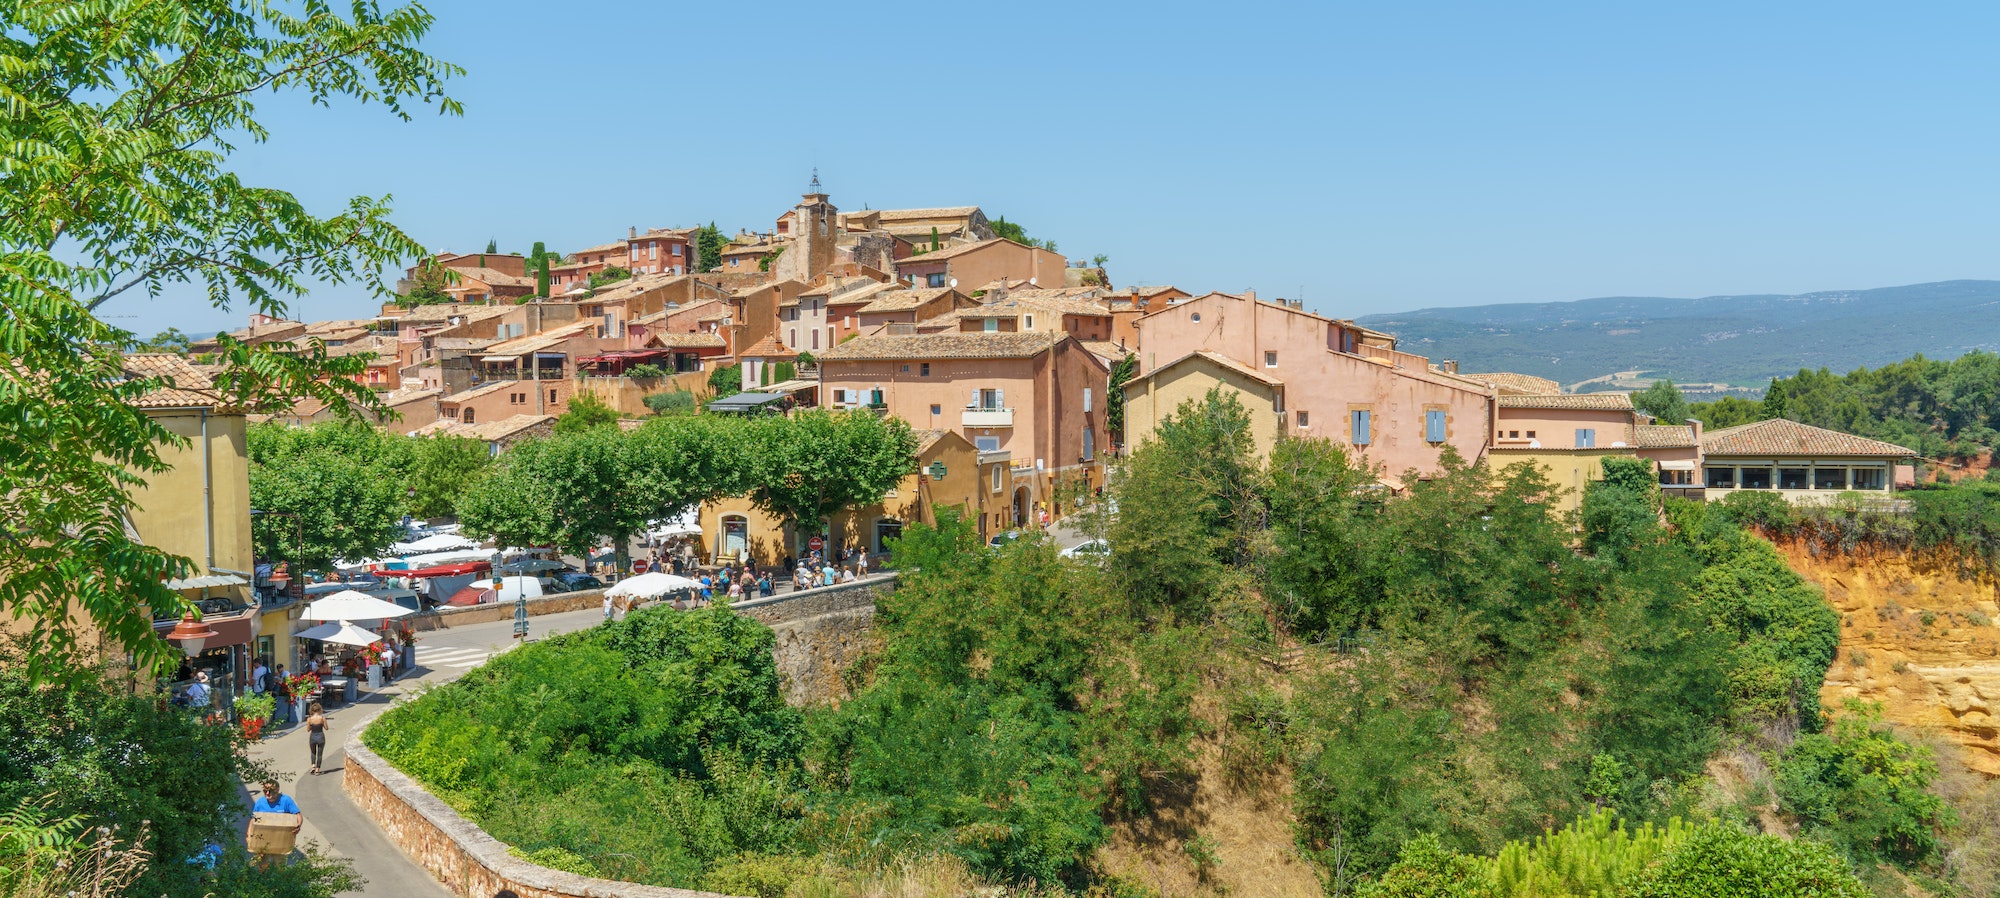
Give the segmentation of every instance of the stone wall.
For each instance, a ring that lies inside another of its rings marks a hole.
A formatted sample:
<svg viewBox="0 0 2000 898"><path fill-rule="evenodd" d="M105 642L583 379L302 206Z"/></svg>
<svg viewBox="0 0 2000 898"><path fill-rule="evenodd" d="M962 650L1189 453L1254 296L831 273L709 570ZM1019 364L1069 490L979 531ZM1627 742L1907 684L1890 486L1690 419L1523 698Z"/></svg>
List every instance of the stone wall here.
<svg viewBox="0 0 2000 898"><path fill-rule="evenodd" d="M449 892L462 898L489 898L509 889L522 898L725 898L714 893L649 886L583 876L537 866L508 854L507 846L461 815L364 746L358 734L366 729L366 722L345 742L344 788L350 799L417 863L441 883Z"/></svg>
<svg viewBox="0 0 2000 898"><path fill-rule="evenodd" d="M871 631L877 597L895 589L895 575L889 574L854 583L738 603L734 607L741 613L766 623L775 632L774 658L787 702L795 707L841 700L849 694L846 672L877 643Z"/></svg>

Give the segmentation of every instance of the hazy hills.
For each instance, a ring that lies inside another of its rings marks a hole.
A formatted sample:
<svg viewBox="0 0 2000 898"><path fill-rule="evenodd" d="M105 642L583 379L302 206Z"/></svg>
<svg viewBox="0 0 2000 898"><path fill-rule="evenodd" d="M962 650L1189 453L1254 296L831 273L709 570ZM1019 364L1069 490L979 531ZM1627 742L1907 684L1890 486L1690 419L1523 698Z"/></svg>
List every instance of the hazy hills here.
<svg viewBox="0 0 2000 898"><path fill-rule="evenodd" d="M1564 302L1508 304L1427 309L1361 318L1360 324L1399 335L1401 348L1436 359L1457 359L1463 371L1513 371L1547 377L1569 385L1625 371L1646 370L1684 382L1721 382L1762 388L1772 376L1825 366L1837 372L1899 360L1919 353L1938 358L1951 358L1973 349L2000 349L2000 281L1962 280L1864 290L1781 295L1718 296L1695 299L1616 297Z"/></svg>

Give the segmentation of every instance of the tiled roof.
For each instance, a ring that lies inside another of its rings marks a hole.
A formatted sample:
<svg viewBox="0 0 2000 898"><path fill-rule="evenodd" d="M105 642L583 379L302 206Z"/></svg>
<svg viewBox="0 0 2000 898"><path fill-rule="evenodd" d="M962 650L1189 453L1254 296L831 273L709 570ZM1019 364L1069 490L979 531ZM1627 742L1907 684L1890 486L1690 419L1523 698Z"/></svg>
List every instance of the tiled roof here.
<svg viewBox="0 0 2000 898"><path fill-rule="evenodd" d="M442 402L451 403L461 403L502 390L512 388L519 389L520 381L504 380L490 382L476 387L443 397Z"/></svg>
<svg viewBox="0 0 2000 898"><path fill-rule="evenodd" d="M854 276L850 277L830 277L823 283L800 292L800 297L830 297L850 291L863 289L870 286L880 286L883 282L870 278Z"/></svg>
<svg viewBox="0 0 2000 898"><path fill-rule="evenodd" d="M912 310L952 292L954 288L940 287L939 288L903 289L877 296L858 311L864 313L875 313Z"/></svg>
<svg viewBox="0 0 2000 898"><path fill-rule="evenodd" d="M1015 294L1009 294L1006 298L993 302L953 310L922 323L926 327L949 326L965 319L1016 317L1041 313L1048 315L1069 315L1108 318L1112 315L1110 310L1094 303L1058 298L1036 299L1017 299Z"/></svg>
<svg viewBox="0 0 2000 898"><path fill-rule="evenodd" d="M472 268L468 269L454 269L464 278L478 281L490 286L531 287L535 285L535 278L507 274L491 268Z"/></svg>
<svg viewBox="0 0 2000 898"><path fill-rule="evenodd" d="M460 317L462 323L506 314L511 307L466 303L443 303L416 307L397 319L399 324L405 325L418 324L443 324L453 317Z"/></svg>
<svg viewBox="0 0 2000 898"><path fill-rule="evenodd" d="M132 403L136 408L154 408L214 407L216 403L213 393L214 385L209 375L183 357L171 354L135 354L124 356L123 366L128 373L136 377L164 379L173 385L148 391Z"/></svg>
<svg viewBox="0 0 2000 898"><path fill-rule="evenodd" d="M1570 410L1629 411L1634 408L1628 395L1620 393L1590 393L1586 394L1558 394L1502 395L1497 398L1500 408Z"/></svg>
<svg viewBox="0 0 2000 898"><path fill-rule="evenodd" d="M399 390L389 393L381 397L383 402L392 407L428 399L441 397L441 390L429 388Z"/></svg>
<svg viewBox="0 0 2000 898"><path fill-rule="evenodd" d="M752 358L795 358L797 353L784 347L774 334L768 335L740 353L740 356Z"/></svg>
<svg viewBox="0 0 2000 898"><path fill-rule="evenodd" d="M627 240L621 239L615 242L593 246L578 250L569 254L567 258L572 258L585 254L608 253L624 249L627 244Z"/></svg>
<svg viewBox="0 0 2000 898"><path fill-rule="evenodd" d="M1535 394L1542 395L1557 394L1561 392L1561 386L1556 381L1534 376L1509 372L1494 372L1492 373L1466 373L1459 376L1493 386L1504 395Z"/></svg>
<svg viewBox="0 0 2000 898"><path fill-rule="evenodd" d="M666 286L692 276L661 273L644 273L606 286L595 291L593 295L584 301L600 303L628 300L641 294Z"/></svg>
<svg viewBox="0 0 2000 898"><path fill-rule="evenodd" d="M920 455L946 436L948 431L932 429L917 429L912 432L917 440L916 454Z"/></svg>
<svg viewBox="0 0 2000 898"><path fill-rule="evenodd" d="M479 338L442 337L434 339L434 349L441 351L475 351L485 349L499 342L497 338Z"/></svg>
<svg viewBox="0 0 2000 898"><path fill-rule="evenodd" d="M1917 455L1913 450L1897 445L1783 419L1769 419L1734 427L1705 432L1701 440L1704 454L1710 456L1817 456L1828 457L1851 456L1905 458Z"/></svg>
<svg viewBox="0 0 2000 898"><path fill-rule="evenodd" d="M1060 333L985 333L981 332L910 335L879 334L852 339L818 354L816 358L819 362L877 360L971 359L1030 358L1046 351L1066 337Z"/></svg>
<svg viewBox="0 0 2000 898"><path fill-rule="evenodd" d="M669 317L679 315L683 313L702 309L711 304L721 303L722 300L710 298L696 301L684 306L678 305L670 305L659 312L652 313L632 319L628 324L641 325L650 325L663 321Z"/></svg>
<svg viewBox="0 0 2000 898"><path fill-rule="evenodd" d="M1127 288L1126 293L1141 297L1152 297L1172 292L1188 292L1171 285L1161 285L1159 286L1134 286Z"/></svg>
<svg viewBox="0 0 2000 898"><path fill-rule="evenodd" d="M754 253L760 255L774 251L788 245L784 243L762 243L758 244L725 246L718 254L724 256Z"/></svg>
<svg viewBox="0 0 2000 898"><path fill-rule="evenodd" d="M876 283L840 292L829 297L827 304L829 308L837 306L866 305L879 295L899 289L899 285L891 283Z"/></svg>
<svg viewBox="0 0 2000 898"><path fill-rule="evenodd" d="M1202 359L1270 386L1278 387L1283 386L1283 381L1258 371L1220 353L1207 350L1197 350L1158 368L1147 377L1154 377L1160 372L1195 359Z"/></svg>
<svg viewBox="0 0 2000 898"><path fill-rule="evenodd" d="M502 440L539 426L551 424L557 419L554 415L518 414L505 418L471 424L445 419L430 423L412 433L417 436L441 435L470 438L489 442Z"/></svg>
<svg viewBox="0 0 2000 898"><path fill-rule="evenodd" d="M1080 345L1108 363L1115 362L1130 354L1129 350L1120 346L1119 342L1106 340L1079 340Z"/></svg>
<svg viewBox="0 0 2000 898"><path fill-rule="evenodd" d="M1693 448L1697 443L1693 427L1688 425L1637 425L1635 429L1635 445L1641 449Z"/></svg>
<svg viewBox="0 0 2000 898"><path fill-rule="evenodd" d="M706 333L661 333L648 336L648 345L656 345L661 348L674 349L726 348L726 340L718 334Z"/></svg>
<svg viewBox="0 0 2000 898"><path fill-rule="evenodd" d="M953 246L895 261L898 266L947 260L999 244L1023 245L1001 238L987 240Z"/></svg>
<svg viewBox="0 0 2000 898"><path fill-rule="evenodd" d="M552 347L570 338L593 334L598 325L596 321L580 321L536 334L523 336L490 346L484 351L494 355L515 355L538 351Z"/></svg>
<svg viewBox="0 0 2000 898"><path fill-rule="evenodd" d="M373 319L348 319L346 320L328 320L309 323L306 327L306 333L316 335L325 334L333 332L342 332L355 329L368 330L373 324Z"/></svg>
<svg viewBox="0 0 2000 898"><path fill-rule="evenodd" d="M959 207L945 207L887 210L872 210L884 221L937 218L965 217L979 211L979 206L961 206Z"/></svg>

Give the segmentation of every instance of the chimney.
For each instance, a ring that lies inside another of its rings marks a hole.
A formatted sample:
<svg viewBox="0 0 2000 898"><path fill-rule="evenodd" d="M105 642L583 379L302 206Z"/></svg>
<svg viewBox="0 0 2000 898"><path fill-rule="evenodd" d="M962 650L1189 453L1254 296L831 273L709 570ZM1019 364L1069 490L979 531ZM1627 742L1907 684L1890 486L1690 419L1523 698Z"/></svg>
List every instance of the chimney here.
<svg viewBox="0 0 2000 898"><path fill-rule="evenodd" d="M628 239L637 237L637 231L636 226L630 226L628 229Z"/></svg>
<svg viewBox="0 0 2000 898"><path fill-rule="evenodd" d="M1441 371L1450 374L1457 374L1459 369L1458 362L1455 360L1446 359L1441 361L1439 366Z"/></svg>
<svg viewBox="0 0 2000 898"><path fill-rule="evenodd" d="M1692 427L1694 437L1699 448L1704 429L1703 422L1698 419L1692 418L1688 418L1685 423Z"/></svg>
<svg viewBox="0 0 2000 898"><path fill-rule="evenodd" d="M1245 289L1242 294L1243 297L1253 302L1257 301L1257 295L1255 289Z"/></svg>

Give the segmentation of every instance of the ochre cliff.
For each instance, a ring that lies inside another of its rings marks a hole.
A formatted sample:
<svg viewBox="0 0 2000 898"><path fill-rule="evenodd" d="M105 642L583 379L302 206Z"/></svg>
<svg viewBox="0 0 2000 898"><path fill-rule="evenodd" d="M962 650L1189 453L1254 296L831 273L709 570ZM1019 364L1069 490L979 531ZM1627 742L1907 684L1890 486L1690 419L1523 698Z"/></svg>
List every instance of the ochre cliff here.
<svg viewBox="0 0 2000 898"><path fill-rule="evenodd" d="M1795 570L1822 589L1843 620L1840 650L1822 688L1822 702L1831 711L1849 697L1882 703L1886 719L1901 725L1930 730L1964 747L1964 764L1988 777L2000 777L2000 635L2000 584L1989 574L1970 574L1957 565L1890 552L1817 557L1801 545L1780 545Z"/></svg>

